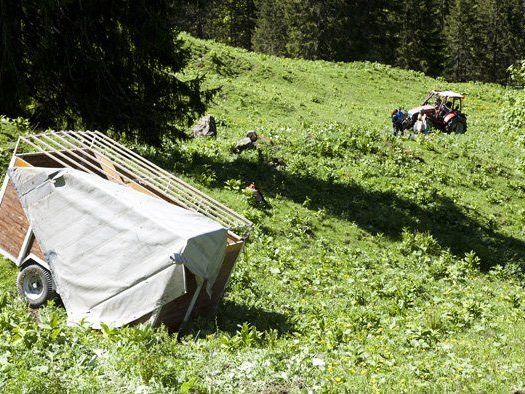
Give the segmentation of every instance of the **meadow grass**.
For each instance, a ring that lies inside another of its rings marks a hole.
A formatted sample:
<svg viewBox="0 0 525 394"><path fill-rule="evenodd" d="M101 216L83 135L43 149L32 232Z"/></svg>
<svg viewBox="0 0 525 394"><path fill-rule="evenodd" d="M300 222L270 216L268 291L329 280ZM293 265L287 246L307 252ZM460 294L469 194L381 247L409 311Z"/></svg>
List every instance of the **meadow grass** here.
<svg viewBox="0 0 525 394"><path fill-rule="evenodd" d="M131 147L246 215L256 224L216 317L197 319L183 338L145 327L93 331L84 327L66 327L64 309L53 305L43 308L37 320L15 296L16 270L5 260L0 265L0 387L9 392L73 391L286 392L290 391L411 392L472 391L505 392L525 388L525 300L522 271L525 255L525 165L522 140L517 135L501 131L501 109L509 92L499 86L474 83L450 84L417 73L372 63L340 64L283 59L248 52L184 36L193 57L185 75L205 75L208 89L220 88L208 112L217 118L218 138L164 142L160 149L128 142ZM393 107L418 105L430 89L453 89L465 93L469 127L465 135L447 135L434 132L427 138L396 138L391 135L389 115ZM9 157L9 144L19 132L29 132L25 123L1 122L4 166ZM249 130L256 130L260 137L258 149L234 155L231 147ZM254 180L269 201L266 207L253 206L243 187Z"/></svg>

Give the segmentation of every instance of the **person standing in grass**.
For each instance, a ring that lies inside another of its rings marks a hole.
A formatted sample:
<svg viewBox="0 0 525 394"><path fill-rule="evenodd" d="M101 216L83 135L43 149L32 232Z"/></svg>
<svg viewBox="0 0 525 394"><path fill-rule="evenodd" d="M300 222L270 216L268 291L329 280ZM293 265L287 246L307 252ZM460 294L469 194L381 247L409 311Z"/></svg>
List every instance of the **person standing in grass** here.
<svg viewBox="0 0 525 394"><path fill-rule="evenodd" d="M423 110L421 110L418 115L417 121L414 123L413 130L416 133L421 133L428 134L428 129L429 131L426 114L424 114Z"/></svg>
<svg viewBox="0 0 525 394"><path fill-rule="evenodd" d="M393 126L393 132L394 136L401 135L402 135L403 131L403 126L404 114L401 108L394 110L391 115L392 122Z"/></svg>
<svg viewBox="0 0 525 394"><path fill-rule="evenodd" d="M427 120L427 115L421 111L422 129L423 133L426 135L428 135L429 131L429 126Z"/></svg>

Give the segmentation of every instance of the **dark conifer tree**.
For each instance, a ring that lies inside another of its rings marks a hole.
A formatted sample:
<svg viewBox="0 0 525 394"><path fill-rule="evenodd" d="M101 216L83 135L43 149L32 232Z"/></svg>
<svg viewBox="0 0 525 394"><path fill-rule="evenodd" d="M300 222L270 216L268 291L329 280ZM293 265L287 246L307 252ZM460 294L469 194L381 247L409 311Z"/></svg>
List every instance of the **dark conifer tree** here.
<svg viewBox="0 0 525 394"><path fill-rule="evenodd" d="M286 54L292 57L301 57L307 59L316 59L320 58L320 37L323 24L321 11L327 1L304 0L302 1L288 1L284 2L285 8L285 18L288 35L288 39L286 45Z"/></svg>
<svg viewBox="0 0 525 394"><path fill-rule="evenodd" d="M285 0L259 0L255 2L257 9L257 18L255 28L252 39L253 50L273 55L282 56L287 55L286 49L286 45L288 41L288 28L285 19L285 11L284 4Z"/></svg>
<svg viewBox="0 0 525 394"><path fill-rule="evenodd" d="M524 52L525 30L525 21L524 4L519 0L475 0L467 2L463 0L456 0L447 19L446 41L447 59L447 72L451 79L458 81L474 80L504 83L508 82L507 68L520 58Z"/></svg>
<svg viewBox="0 0 525 394"><path fill-rule="evenodd" d="M213 0L182 0L175 8L172 17L174 25L183 30L188 32L194 36L200 38L211 38L207 36L207 30L206 26L209 20L213 6Z"/></svg>
<svg viewBox="0 0 525 394"><path fill-rule="evenodd" d="M29 100L29 86L24 82L26 65L25 64L23 49L18 40L21 34L22 27L21 23L22 15L22 9L18 5L16 0L11 1L1 0L0 3L0 107L0 113L16 117L24 114L24 109Z"/></svg>
<svg viewBox="0 0 525 394"><path fill-rule="evenodd" d="M231 45L238 46L247 49L252 49L252 37L255 24L255 7L254 0L230 0L229 12L230 16L229 21L230 19L230 41Z"/></svg>
<svg viewBox="0 0 525 394"><path fill-rule="evenodd" d="M480 12L479 0L468 1L466 0L454 0L451 4L450 12L447 18L446 23L445 37L446 39L445 74L449 79L457 81L464 81L477 79L481 77L479 61L480 57L480 52L484 50L485 42L483 23Z"/></svg>
<svg viewBox="0 0 525 394"><path fill-rule="evenodd" d="M443 26L442 11L439 3L435 0L403 0L402 11L398 13L400 30L398 46L396 56L396 63L401 67L420 71L435 76L441 74L443 62L443 50L444 44L442 34Z"/></svg>
<svg viewBox="0 0 525 394"><path fill-rule="evenodd" d="M251 49L252 41L251 39L254 31L256 18L256 12L254 0L200 0L194 1L184 0L177 9L174 19L177 26L195 36L201 38L213 39L234 46L241 47L247 49Z"/></svg>
<svg viewBox="0 0 525 394"><path fill-rule="evenodd" d="M396 50L399 38L399 34L401 23L400 18L403 18L401 5L395 0L354 0L353 10L351 15L358 17L352 19L352 24L354 27L353 58L357 60L368 60L391 64L395 64Z"/></svg>
<svg viewBox="0 0 525 394"><path fill-rule="evenodd" d="M515 0L483 0L484 25L486 40L485 52L480 60L481 70L481 80L495 82L506 83L508 77L507 68L523 55L524 51L525 29L525 19L523 9L525 3Z"/></svg>
<svg viewBox="0 0 525 394"><path fill-rule="evenodd" d="M103 130L109 129L135 135L146 141L156 143L164 133L177 132L177 125L185 124L195 115L204 112L205 97L201 93L199 80L183 81L174 74L185 66L188 54L176 38L171 21L176 3L168 0L134 1L121 0L108 2L100 0L43 1L17 0L0 0L2 44L0 58L7 59L0 78L1 104L0 112L10 115L24 114L30 117L34 124L43 127L85 127Z"/></svg>

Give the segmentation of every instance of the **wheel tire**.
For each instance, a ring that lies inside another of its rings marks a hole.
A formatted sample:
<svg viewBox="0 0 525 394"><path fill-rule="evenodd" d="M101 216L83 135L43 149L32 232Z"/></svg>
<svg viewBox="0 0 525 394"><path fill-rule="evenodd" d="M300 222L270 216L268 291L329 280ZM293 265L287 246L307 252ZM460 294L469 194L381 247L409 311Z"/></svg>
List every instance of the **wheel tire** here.
<svg viewBox="0 0 525 394"><path fill-rule="evenodd" d="M33 308L38 308L50 300L56 297L56 293L51 273L46 269L37 264L30 264L20 271L17 278L17 286L20 296Z"/></svg>
<svg viewBox="0 0 525 394"><path fill-rule="evenodd" d="M458 134L462 134L466 133L467 129L467 123L465 122L460 122L462 127L461 130L457 131Z"/></svg>
<svg viewBox="0 0 525 394"><path fill-rule="evenodd" d="M448 133L463 134L466 132L467 128L467 124L459 119L455 118L446 126L446 130Z"/></svg>
<svg viewBox="0 0 525 394"><path fill-rule="evenodd" d="M429 131L431 131L437 128L435 126L432 121L432 120L427 118L427 127Z"/></svg>

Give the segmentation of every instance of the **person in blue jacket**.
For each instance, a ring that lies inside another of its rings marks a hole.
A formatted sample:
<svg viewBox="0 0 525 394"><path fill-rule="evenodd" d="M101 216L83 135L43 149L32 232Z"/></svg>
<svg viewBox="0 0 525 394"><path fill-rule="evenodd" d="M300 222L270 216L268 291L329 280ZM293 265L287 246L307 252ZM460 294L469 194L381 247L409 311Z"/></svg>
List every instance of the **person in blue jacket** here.
<svg viewBox="0 0 525 394"><path fill-rule="evenodd" d="M393 127L393 132L394 136L401 135L402 135L403 131L403 122L405 118L405 115L401 108L394 110L391 115Z"/></svg>

